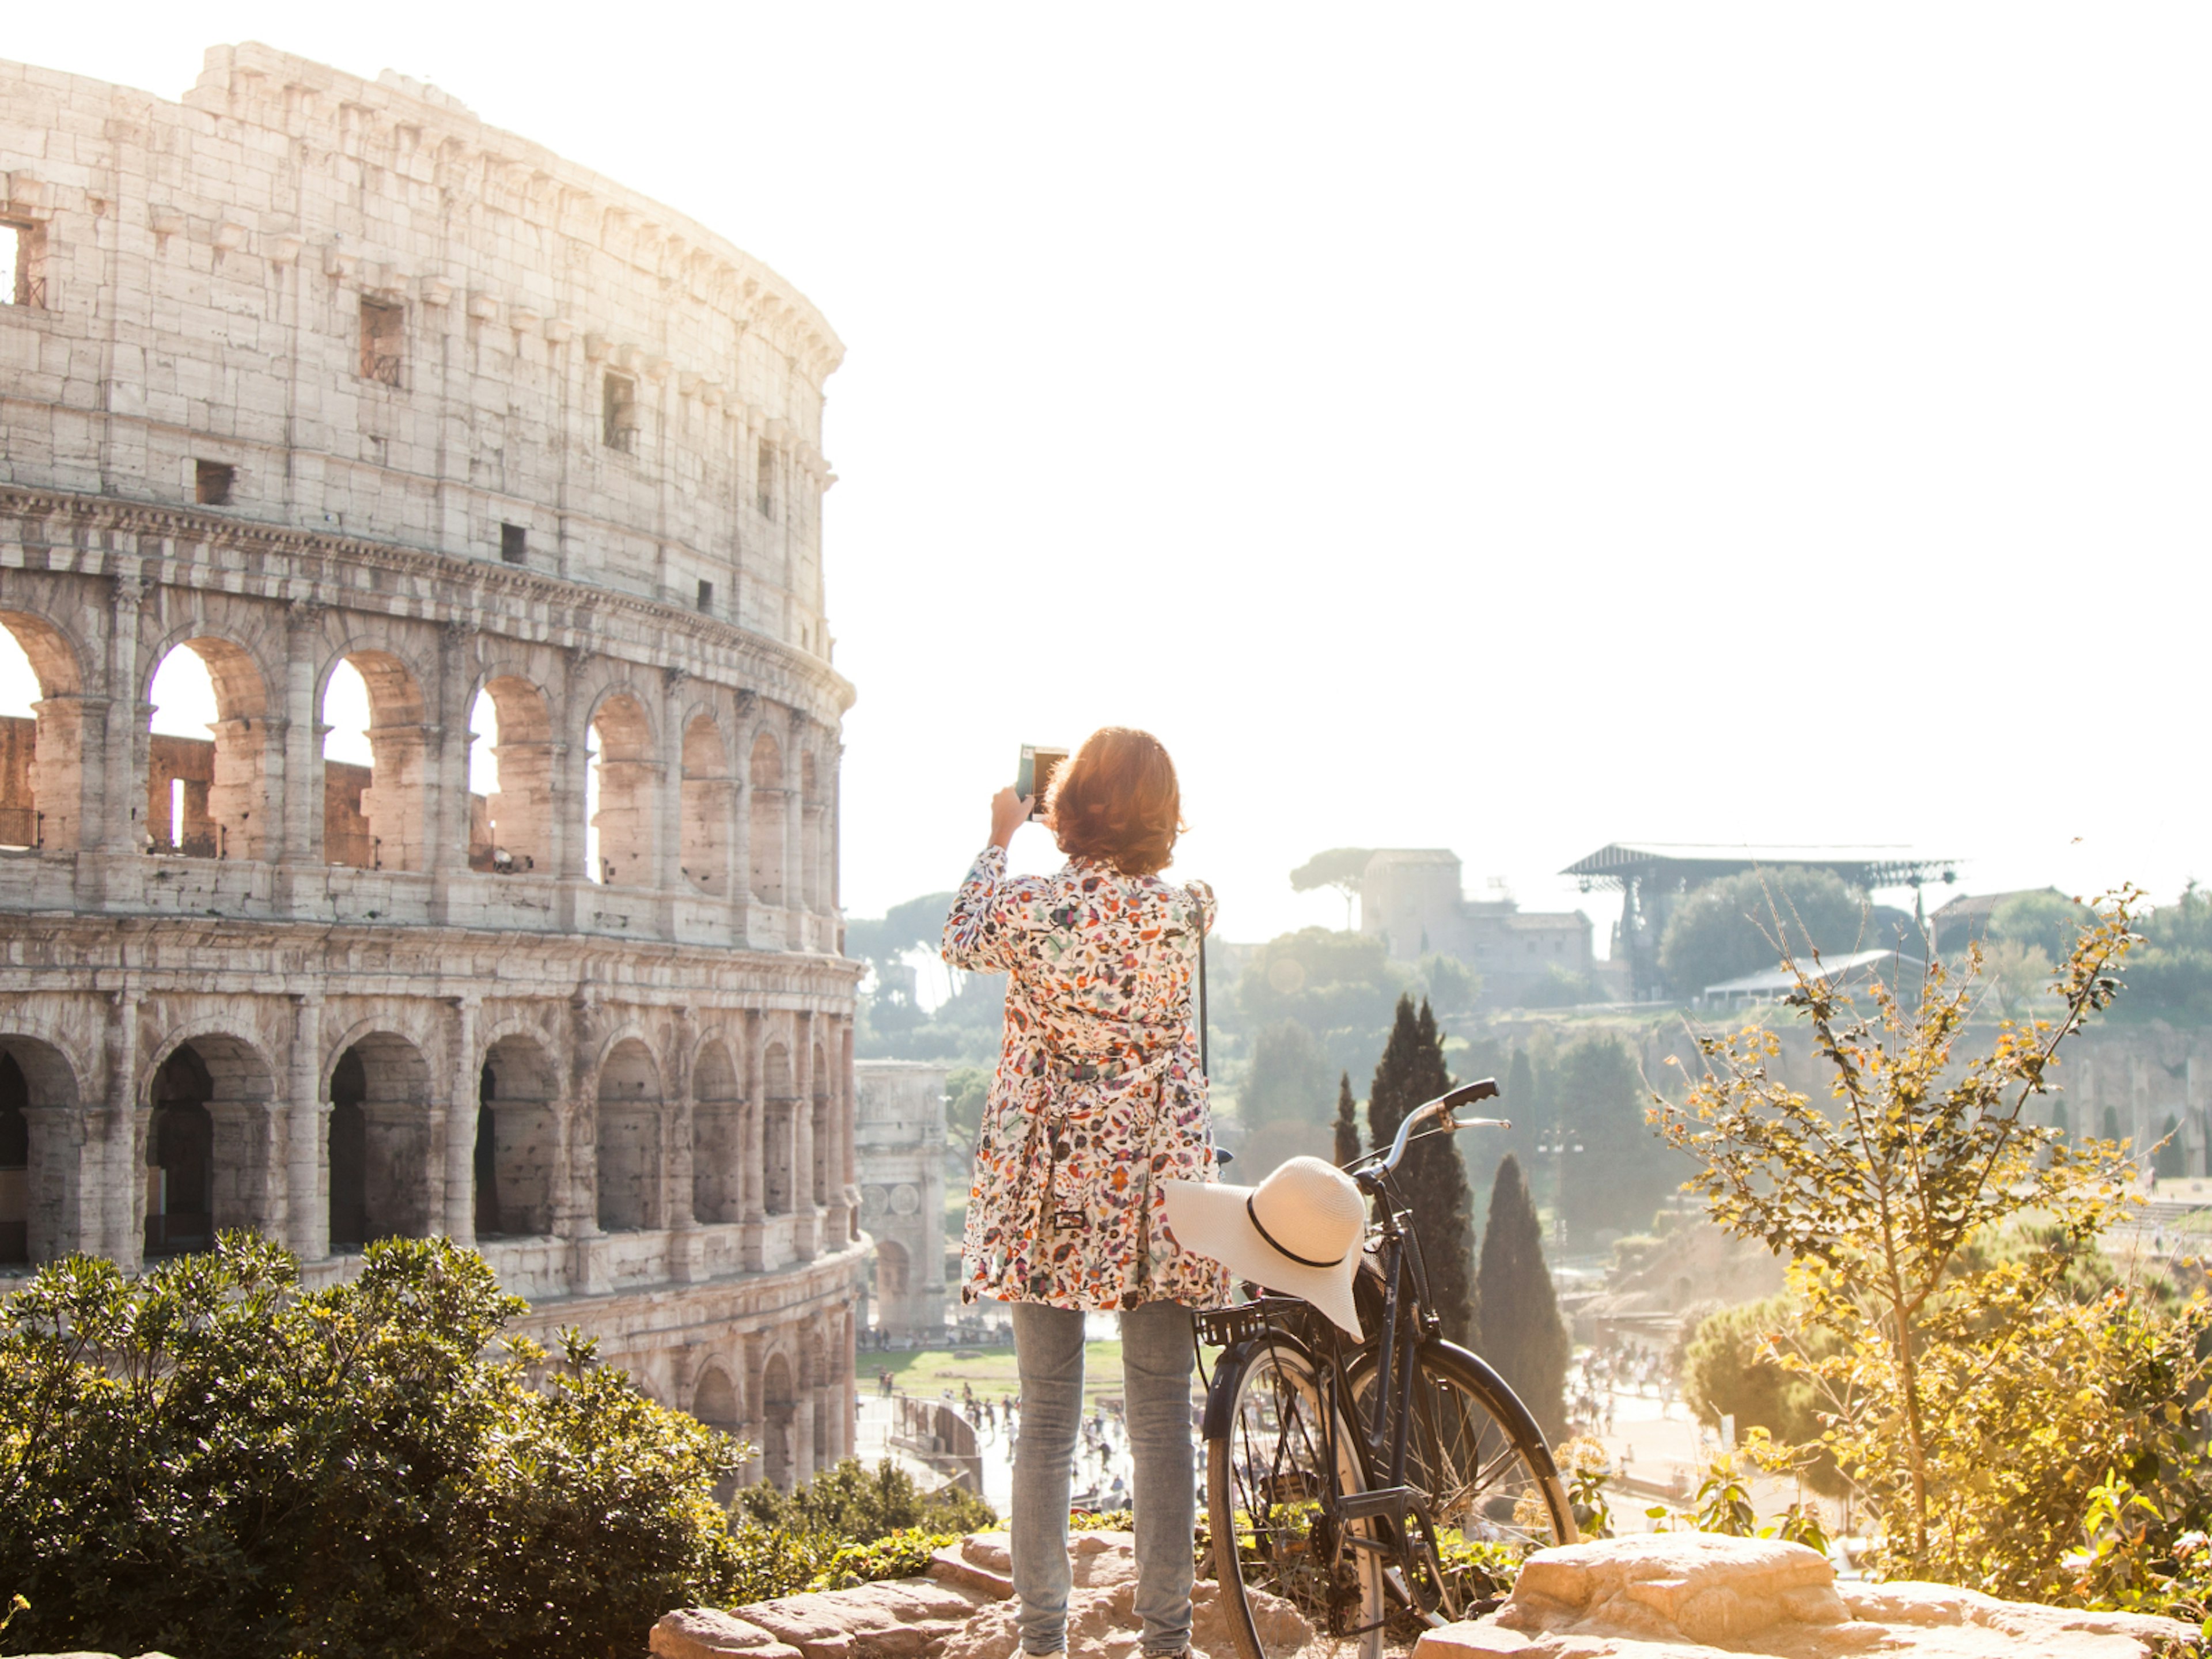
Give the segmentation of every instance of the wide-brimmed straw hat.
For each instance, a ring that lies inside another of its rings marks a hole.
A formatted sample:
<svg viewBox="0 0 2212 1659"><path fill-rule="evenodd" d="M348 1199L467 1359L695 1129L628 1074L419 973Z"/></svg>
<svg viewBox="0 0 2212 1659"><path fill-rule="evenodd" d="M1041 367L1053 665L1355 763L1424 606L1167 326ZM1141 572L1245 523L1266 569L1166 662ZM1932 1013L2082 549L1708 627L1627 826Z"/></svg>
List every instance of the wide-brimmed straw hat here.
<svg viewBox="0 0 2212 1659"><path fill-rule="evenodd" d="M1366 1206L1353 1180L1320 1158L1301 1156L1285 1161L1255 1187L1173 1180L1163 1183L1168 1223L1180 1248L1212 1258L1237 1275L1271 1290L1306 1299L1355 1338L1363 1335L1352 1291L1366 1224Z"/></svg>

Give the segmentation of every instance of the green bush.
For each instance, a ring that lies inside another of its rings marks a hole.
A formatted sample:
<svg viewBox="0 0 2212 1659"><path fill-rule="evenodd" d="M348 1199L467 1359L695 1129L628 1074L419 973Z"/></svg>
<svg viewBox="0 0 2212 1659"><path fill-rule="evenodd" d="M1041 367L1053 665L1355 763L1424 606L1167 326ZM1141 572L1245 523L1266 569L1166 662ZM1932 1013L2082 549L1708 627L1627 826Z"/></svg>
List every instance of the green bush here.
<svg viewBox="0 0 2212 1659"><path fill-rule="evenodd" d="M867 1543L848 1543L839 1547L810 1582L809 1589L819 1591L840 1589L876 1581L919 1576L927 1571L936 1551L959 1542L959 1534L907 1528Z"/></svg>
<svg viewBox="0 0 2212 1659"><path fill-rule="evenodd" d="M1685 1399L1701 1420L1711 1425L1722 1416L1734 1416L1739 1437L1762 1427L1777 1441L1800 1447L1818 1442L1824 1432L1811 1380L1784 1367L1773 1348L1777 1340L1801 1346L1813 1358L1826 1358L1837 1346L1825 1333L1807 1328L1802 1308L1786 1294L1713 1311L1695 1325L1686 1347L1680 1371ZM1806 1483L1827 1496L1841 1496L1848 1488L1832 1455L1824 1450L1803 1470Z"/></svg>
<svg viewBox="0 0 2212 1659"><path fill-rule="evenodd" d="M224 1234L215 1249L127 1279L111 1262L80 1255L50 1267L0 1305L0 1594L21 1592L30 1603L6 1638L16 1649L378 1659L636 1654L665 1609L728 1595L742 1560L711 1492L738 1467L742 1448L644 1396L573 1334L561 1362L520 1339L489 1352L526 1304L502 1293L482 1258L441 1240L373 1244L356 1281L304 1294L290 1254L248 1235Z"/></svg>
<svg viewBox="0 0 2212 1659"><path fill-rule="evenodd" d="M739 1493L737 1507L749 1520L793 1532L823 1534L840 1542L867 1542L906 1531L953 1534L988 1529L998 1524L996 1513L986 1501L960 1486L947 1486L924 1495L908 1472L887 1458L872 1468L849 1456L787 1494L764 1481Z"/></svg>

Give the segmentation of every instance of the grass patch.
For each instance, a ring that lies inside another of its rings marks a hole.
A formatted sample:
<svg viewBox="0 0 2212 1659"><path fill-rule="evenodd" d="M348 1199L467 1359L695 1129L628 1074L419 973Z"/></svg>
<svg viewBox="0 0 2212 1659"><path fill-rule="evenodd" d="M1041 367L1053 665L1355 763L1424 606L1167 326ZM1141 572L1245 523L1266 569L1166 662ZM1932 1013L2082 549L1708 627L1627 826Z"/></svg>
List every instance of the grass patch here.
<svg viewBox="0 0 2212 1659"><path fill-rule="evenodd" d="M859 1382L864 1395L879 1388L879 1375L889 1370L896 1387L909 1395L934 1399L948 1388L956 1401L961 1398L963 1384L971 1387L978 1397L1012 1397L1019 1392L1014 1350L1011 1345L996 1348L870 1352L859 1357ZM1121 1343L1116 1340L1085 1343L1085 1399L1093 1406L1100 1397L1122 1395Z"/></svg>

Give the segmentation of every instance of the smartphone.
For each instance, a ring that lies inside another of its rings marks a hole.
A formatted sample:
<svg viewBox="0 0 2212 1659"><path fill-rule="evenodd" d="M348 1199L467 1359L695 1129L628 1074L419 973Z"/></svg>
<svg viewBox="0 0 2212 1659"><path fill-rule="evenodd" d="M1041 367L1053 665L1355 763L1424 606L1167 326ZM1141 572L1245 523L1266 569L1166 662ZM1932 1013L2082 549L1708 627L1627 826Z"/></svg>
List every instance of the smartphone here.
<svg viewBox="0 0 2212 1659"><path fill-rule="evenodd" d="M1022 744L1015 789L1018 795L1035 799L1030 818L1041 817L1045 809L1047 796L1054 773L1068 758L1069 751L1062 749Z"/></svg>

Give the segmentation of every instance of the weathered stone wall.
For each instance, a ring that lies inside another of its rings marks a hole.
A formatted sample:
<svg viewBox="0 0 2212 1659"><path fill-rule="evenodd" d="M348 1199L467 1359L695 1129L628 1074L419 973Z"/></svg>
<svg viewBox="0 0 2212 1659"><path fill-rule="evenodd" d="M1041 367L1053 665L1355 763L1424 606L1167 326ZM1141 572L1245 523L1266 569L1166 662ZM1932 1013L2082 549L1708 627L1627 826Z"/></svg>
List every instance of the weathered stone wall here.
<svg viewBox="0 0 2212 1659"><path fill-rule="evenodd" d="M885 1330L907 1334L942 1325L946 1308L945 1215L946 1132L944 1100L949 1068L926 1061L871 1060L856 1062L856 1157L863 1225L877 1243L874 1279L877 1322Z"/></svg>
<svg viewBox="0 0 2212 1659"><path fill-rule="evenodd" d="M29 1129L20 1204L30 1263L88 1249L132 1267L232 1226L257 1226L298 1250L314 1284L355 1271L362 1239L436 1232L481 1246L543 1334L580 1324L659 1397L756 1440L767 1473L791 1480L850 1444L854 1310L864 1255L853 1147L852 985L836 912L836 777L848 685L830 669L818 559L822 385L842 349L803 296L712 233L397 79L371 84L257 46L217 48L184 102L0 63L0 231L17 246L20 280L0 309L0 615L40 683L28 760L6 804L34 816L33 846L0 852L0 1052L22 1073ZM217 704L210 743L151 734L153 676L182 647L206 663ZM320 713L341 661L368 685L372 768L325 763ZM470 714L480 694L497 710L498 793L469 793ZM185 781L185 836L173 836L173 778Z"/></svg>
<svg viewBox="0 0 2212 1659"><path fill-rule="evenodd" d="M822 385L843 349L817 311L783 279L702 225L476 118L454 100L393 76L367 82L258 46L216 46L183 103L27 65L0 64L0 219L21 227L40 305L18 307L0 341L12 401L0 480L152 504L194 504L207 466L231 468L225 510L233 519L316 533L328 531L564 577L692 608L711 581L708 612L825 656L819 548ZM629 416L610 417L610 376Z"/></svg>

